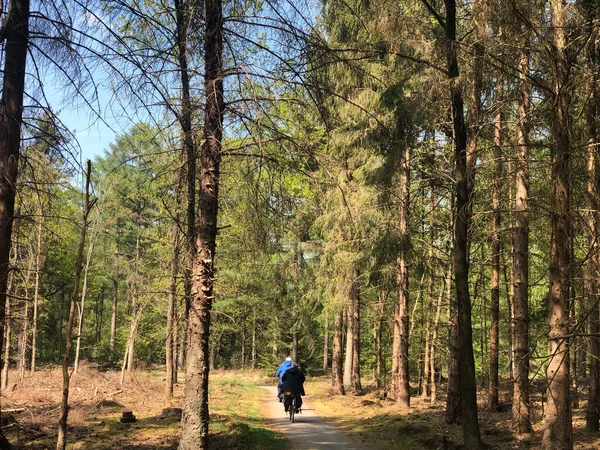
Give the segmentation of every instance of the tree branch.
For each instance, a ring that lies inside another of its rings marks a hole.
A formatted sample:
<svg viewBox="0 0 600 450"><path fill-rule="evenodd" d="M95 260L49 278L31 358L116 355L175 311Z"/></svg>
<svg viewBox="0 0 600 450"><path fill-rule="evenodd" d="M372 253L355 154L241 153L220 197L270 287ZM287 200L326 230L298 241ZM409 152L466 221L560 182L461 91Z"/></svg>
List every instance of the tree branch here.
<svg viewBox="0 0 600 450"><path fill-rule="evenodd" d="M427 0L420 0L423 4L429 11L434 17L441 27L444 29L446 28L446 24L444 19L432 6Z"/></svg>

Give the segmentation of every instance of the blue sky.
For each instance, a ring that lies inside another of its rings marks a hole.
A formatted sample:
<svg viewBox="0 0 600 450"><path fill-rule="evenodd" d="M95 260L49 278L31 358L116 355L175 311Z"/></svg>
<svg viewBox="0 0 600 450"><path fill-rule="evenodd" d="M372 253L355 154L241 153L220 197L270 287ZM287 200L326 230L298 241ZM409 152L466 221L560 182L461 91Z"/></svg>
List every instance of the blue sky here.
<svg viewBox="0 0 600 450"><path fill-rule="evenodd" d="M65 104L63 93L54 87L51 78L44 83L44 93L53 110L59 113L59 117L64 126L72 132L79 145L82 168L88 158L93 161L96 156L104 156L104 150L109 148L109 144L114 143L117 135L124 132L129 126L130 120L116 119L108 106L112 94L98 84L98 102L93 106L100 108L100 112L104 121L99 118L97 114L92 112L89 106L83 105L81 100Z"/></svg>
<svg viewBox="0 0 600 450"><path fill-rule="evenodd" d="M111 125L112 129L98 119L91 118L89 113L77 110L71 111L63 109L60 114L60 118L64 125L74 133L81 150L81 159L84 164L87 159L94 160L95 156L103 156L104 152L115 139L115 124ZM106 120L111 124L111 120Z"/></svg>

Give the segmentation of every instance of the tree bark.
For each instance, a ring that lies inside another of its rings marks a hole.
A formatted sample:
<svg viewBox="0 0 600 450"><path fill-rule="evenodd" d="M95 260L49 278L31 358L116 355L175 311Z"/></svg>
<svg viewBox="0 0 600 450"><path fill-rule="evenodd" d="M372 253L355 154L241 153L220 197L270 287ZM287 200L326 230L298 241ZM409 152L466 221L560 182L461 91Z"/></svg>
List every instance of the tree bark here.
<svg viewBox="0 0 600 450"><path fill-rule="evenodd" d="M119 274L119 255L118 250L115 250L114 257L115 258L114 262L113 285L112 300L111 319L110 342L110 346L111 350L114 350L115 340L116 335L117 315L117 302L118 296Z"/></svg>
<svg viewBox="0 0 600 450"><path fill-rule="evenodd" d="M22 331L20 340L20 344L19 371L19 378L22 383L27 366L27 351L29 340L29 333L30 313L29 308L30 302L26 300L24 307L22 307ZM26 288L26 297L29 297L29 293ZM27 277L26 277L28 282L30 272L29 270Z"/></svg>
<svg viewBox="0 0 600 450"><path fill-rule="evenodd" d="M193 111L190 88L190 74L188 68L188 55L187 51L189 26L192 22L190 18L190 8L194 8L196 3L183 0L174 0L176 11L176 26L178 57L182 95L181 99L182 107L178 119L183 137L183 152L187 168L186 172L187 188L187 203L186 213L187 263L185 267L184 293L185 295L184 326L187 330L189 313L192 300L192 274L194 261L196 254L196 213L197 160L198 156L197 146L192 128ZM185 332L182 336L178 358L178 365L183 366L185 360L187 340Z"/></svg>
<svg viewBox="0 0 600 450"><path fill-rule="evenodd" d="M9 265L12 229L14 217L15 189L17 184L18 163L21 140L21 130L27 53L28 49L30 5L29 0L10 0L8 10L11 15L10 20L5 19L0 27L0 40L4 45L4 54L3 83L0 101L0 352L4 350L4 343L8 276L10 269ZM11 448L0 429L0 449Z"/></svg>
<svg viewBox="0 0 600 450"><path fill-rule="evenodd" d="M335 395L344 395L345 393L343 381L343 321L344 311L342 310L334 314L334 330L332 356L332 390Z"/></svg>
<svg viewBox="0 0 600 450"><path fill-rule="evenodd" d="M463 438L466 449L478 449L482 447L478 422L475 369L472 339L471 306L469 287L468 237L471 220L471 207L474 176L468 165L467 144L467 131L464 118L462 87L460 81L457 54L458 44L456 40L456 2L452 0L444 0L446 11L445 30L447 42L447 64L450 87L454 134L456 187L456 204L455 239L453 253L460 356L460 381L461 387Z"/></svg>
<svg viewBox="0 0 600 450"><path fill-rule="evenodd" d="M398 196L400 201L398 215L399 219L398 228L399 249L396 258L396 277L398 289L394 320L394 335L392 355L392 389L395 400L400 407L410 407L409 365L409 317L408 313L409 303L409 287L407 254L409 245L408 225L410 202L410 192L409 188L410 178L410 149L408 145L402 151L402 159L398 184Z"/></svg>
<svg viewBox="0 0 600 450"><path fill-rule="evenodd" d="M291 356L293 361L296 362L298 361L298 335L297 331L294 330L292 333L292 349Z"/></svg>
<svg viewBox="0 0 600 450"><path fill-rule="evenodd" d="M170 280L168 292L168 301L165 345L166 367L166 379L165 394L168 401L173 397L174 377L173 373L176 369L175 366L174 351L176 335L175 332L175 309L177 298L177 275L179 271L179 226L178 222L179 217L177 214L175 222L172 227L173 233L173 237L170 273Z"/></svg>
<svg viewBox="0 0 600 450"><path fill-rule="evenodd" d="M41 271L42 236L43 232L43 212L40 198L38 198L39 203L38 212L38 227L37 234L36 251L35 274L33 307L32 328L31 360L30 363L30 372L32 375L35 373L36 365L37 341L38 309L39 311L39 290Z"/></svg>
<svg viewBox="0 0 600 450"><path fill-rule="evenodd" d="M600 130L598 124L598 118L600 114L600 92L597 85L600 80L600 70L598 58L598 30L597 26L598 12L597 6L592 4L587 6L586 10L588 23L588 31L591 35L587 45L588 99L586 106L586 120L588 136L587 171L587 187L588 201L590 212L587 217L589 257L585 264L585 274L584 285L588 308L590 312L589 321L589 358L590 376L587 408L586 413L586 431L595 432L600 430L600 311L598 304L600 297L600 288L598 280L600 276L600 246L596 240L600 231L599 201L600 189L600 180L599 159L597 145L600 138Z"/></svg>
<svg viewBox="0 0 600 450"><path fill-rule="evenodd" d="M95 337L94 342L97 344L101 342L102 338L103 319L105 295L105 285L103 284L100 291L99 297L96 298L96 302L95 306L96 312L96 326Z"/></svg>
<svg viewBox="0 0 600 450"><path fill-rule="evenodd" d="M494 126L494 148L495 170L492 197L492 246L491 269L490 297L491 301L490 310L491 321L490 326L490 357L488 391L488 409L494 411L498 408L499 364L499 331L500 309L500 256L502 248L500 239L501 219L501 209L500 202L503 171L503 139L502 135L503 121L502 107L500 105L496 114ZM504 79L500 79L496 84L496 99L502 103Z"/></svg>
<svg viewBox="0 0 600 450"><path fill-rule="evenodd" d="M550 226L549 304L548 361L546 370L547 382L547 403L545 411L545 429L542 446L545 450L556 449L567 450L572 449L572 417L570 397L569 358L569 339L563 336L569 335L569 282L571 266L571 253L569 247L571 233L570 206L571 195L569 175L571 154L569 132L570 127L569 110L569 70L567 57L566 26L563 0L549 0L552 25L552 62L554 66L552 136L552 156Z"/></svg>
<svg viewBox="0 0 600 450"><path fill-rule="evenodd" d="M193 262L192 291L188 323L188 345L186 361L186 378L179 450L204 450L208 448L208 424L209 420L208 397L210 315L213 300L214 264L216 244L218 209L218 194L223 132L224 95L223 88L223 17L221 0L205 0L205 40L204 45L205 67L205 99L204 141L200 153L200 166L201 170L198 202L196 252Z"/></svg>
<svg viewBox="0 0 600 450"><path fill-rule="evenodd" d="M458 330L458 311L455 300L449 296L450 301L449 312L449 348L448 377L445 416L445 423L450 424L460 424L462 420L462 412L460 366L460 346ZM452 285L451 278L448 282Z"/></svg>
<svg viewBox="0 0 600 450"><path fill-rule="evenodd" d="M136 249L134 265L135 267L134 271L135 277L132 283L131 294L131 304L132 318L130 326L130 334L127 348L125 352L124 359L127 363L127 372L130 374L134 372L135 368L135 344L137 335L138 321L137 317L138 311L138 300L140 280L140 274L139 270L140 262L140 241L141 237L139 234L136 239Z"/></svg>
<svg viewBox="0 0 600 450"><path fill-rule="evenodd" d="M62 365L63 385L59 420L58 425L58 434L56 450L65 450L66 446L67 420L69 409L68 399L69 397L69 385L70 379L69 368L72 346L73 342L72 337L76 304L79 294L84 248L86 238L87 224L89 212L92 205L89 194L91 171L91 161L87 161L87 171L83 219L79 246L76 258L76 262L73 293L71 299L69 315L66 332L66 345L64 357Z"/></svg>
<svg viewBox="0 0 600 450"><path fill-rule="evenodd" d="M325 311L324 326L324 335L323 358L323 370L327 370L328 368L328 354L329 350L328 346L329 342L329 325L327 311Z"/></svg>
<svg viewBox="0 0 600 450"><path fill-rule="evenodd" d="M513 396L512 407L513 429L518 433L527 433L531 431L529 392L529 310L528 306L529 272L529 127L528 121L530 96L530 88L526 77L529 72L529 55L526 44L520 47L518 67L519 71L517 103L517 150L515 160L515 195L514 218L513 289L513 311L512 332L513 354ZM525 36L530 36L526 26L521 27Z"/></svg>
<svg viewBox="0 0 600 450"><path fill-rule="evenodd" d="M376 389L381 389L385 382L382 377L385 371L383 356L382 335L384 316L385 298L386 296L384 292L379 292L376 313L375 330L374 335L376 355L375 381L376 385Z"/></svg>
<svg viewBox="0 0 600 450"><path fill-rule="evenodd" d="M251 363L251 367L253 371L256 368L257 358L257 326L256 307L253 307L253 317L252 332Z"/></svg>
<svg viewBox="0 0 600 450"><path fill-rule="evenodd" d="M450 265L447 272L447 273L442 280L440 289L437 300L431 340L430 363L430 373L431 379L430 383L431 389L430 403L434 404L437 400L436 362L436 350L439 328L442 305L442 301L446 290L446 298L450 299L451 274Z"/></svg>
<svg viewBox="0 0 600 450"><path fill-rule="evenodd" d="M120 384L124 385L125 373L128 366L128 362L132 357L130 353L133 347L131 343L135 336L136 331L138 327L141 316L145 307L149 303L147 301L139 307L132 317L129 336L125 346L125 350L122 364L121 369L121 373Z"/></svg>
<svg viewBox="0 0 600 450"><path fill-rule="evenodd" d="M351 374L352 388L355 394L360 394L362 390L360 370L360 281L359 283L360 273L357 269L354 269L354 276L352 282L350 294L350 299L353 305L352 309L353 313L350 319L353 322L354 332L352 336L352 359Z"/></svg>
<svg viewBox="0 0 600 450"><path fill-rule="evenodd" d="M87 292L87 288L88 274L96 238L95 235L91 240L86 259L86 262L84 270L83 283L81 295L81 304L79 312L78 323L78 330L76 344L76 348L74 364L74 373L78 373L79 361L80 349L81 337L83 329L83 325L85 306L85 300Z"/></svg>
<svg viewBox="0 0 600 450"><path fill-rule="evenodd" d="M434 246L435 232L434 212L437 200L435 185L435 181L432 177L430 184L430 200L429 223L427 262L428 282L426 308L425 333L425 345L424 360L423 364L424 368L423 373L422 390L421 395L425 398L431 396L431 384L433 379L431 370L433 366L431 362L433 347L432 343L433 311L434 284L435 280Z"/></svg>
<svg viewBox="0 0 600 450"><path fill-rule="evenodd" d="M11 295L14 276L14 270L18 252L17 253L18 237L18 228L21 222L20 219L14 222L13 238L13 244L11 248L12 253L9 259L9 268L6 292L7 292L6 303L6 321L4 341L4 351L2 364L0 390L6 389L8 385L8 376L9 368L12 327L13 322L11 308L15 308L11 304L10 293ZM17 211L16 218L20 217L19 211Z"/></svg>
<svg viewBox="0 0 600 450"><path fill-rule="evenodd" d="M343 383L347 390L352 388L352 373L353 351L354 320L352 320L353 312L353 301L349 297L345 311L346 325L347 323L346 332L345 349L344 360Z"/></svg>
<svg viewBox="0 0 600 450"><path fill-rule="evenodd" d="M243 323L242 325L241 348L241 366L242 370L245 366L246 362L245 350L246 346L246 340L247 328L245 318L245 313L242 319ZM294 331L293 336L293 342L296 343L297 341L297 335ZM298 359L294 359L295 361Z"/></svg>

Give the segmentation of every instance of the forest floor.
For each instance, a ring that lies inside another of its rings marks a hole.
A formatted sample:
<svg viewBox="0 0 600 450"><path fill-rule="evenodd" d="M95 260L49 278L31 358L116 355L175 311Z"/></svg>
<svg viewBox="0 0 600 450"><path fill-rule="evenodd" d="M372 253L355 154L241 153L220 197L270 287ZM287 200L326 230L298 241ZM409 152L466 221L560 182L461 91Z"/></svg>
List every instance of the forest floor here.
<svg viewBox="0 0 600 450"><path fill-rule="evenodd" d="M167 402L164 395L164 370L137 371L134 376L125 376L124 385L120 385L120 372L104 372L84 364L71 380L68 450L175 450L178 444L179 417L161 417L162 408L181 407L183 384L176 385L174 398ZM381 392L367 385L362 395L331 396L329 378L309 377L305 385L310 402L311 416L317 416L343 433L366 450L406 449L410 450L461 449L462 431L461 426L449 426L444 423L444 401L443 397L434 405L416 395L411 398L411 409L401 410ZM282 424L273 423L267 404L274 396L259 385L273 385L275 380L258 372L238 372L212 371L211 376L210 401L211 417L211 449L247 450L288 450L293 447L283 433ZM62 382L61 369L41 369L32 376L27 372L21 383L16 372L10 372L9 387L0 394L3 419L13 415L15 421L4 426L4 431L15 449L55 449ZM540 446L543 424L539 390L532 394L534 433L519 438L510 431L510 412L488 412L485 407L485 393L481 393L479 415L482 438L487 448L495 450L536 448ZM573 409L574 443L575 450L600 449L600 433L586 433L585 428L585 401L581 401L579 407ZM119 423L122 411L132 411L138 420L132 424ZM309 416L307 411L299 416L299 423Z"/></svg>

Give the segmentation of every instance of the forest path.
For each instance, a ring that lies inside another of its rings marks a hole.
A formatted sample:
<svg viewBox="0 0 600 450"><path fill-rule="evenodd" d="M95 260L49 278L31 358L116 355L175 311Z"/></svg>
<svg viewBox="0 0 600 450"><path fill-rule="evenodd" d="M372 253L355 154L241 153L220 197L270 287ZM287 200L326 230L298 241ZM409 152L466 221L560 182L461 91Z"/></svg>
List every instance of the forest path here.
<svg viewBox="0 0 600 450"><path fill-rule="evenodd" d="M271 423L291 441L294 450L364 450L359 444L353 442L345 436L336 428L326 423L322 418L317 415L310 402L310 396L303 397L302 412L297 415L294 423L290 423L289 416L284 411L283 403L278 402L276 386L260 386L269 391L265 399L265 410Z"/></svg>

